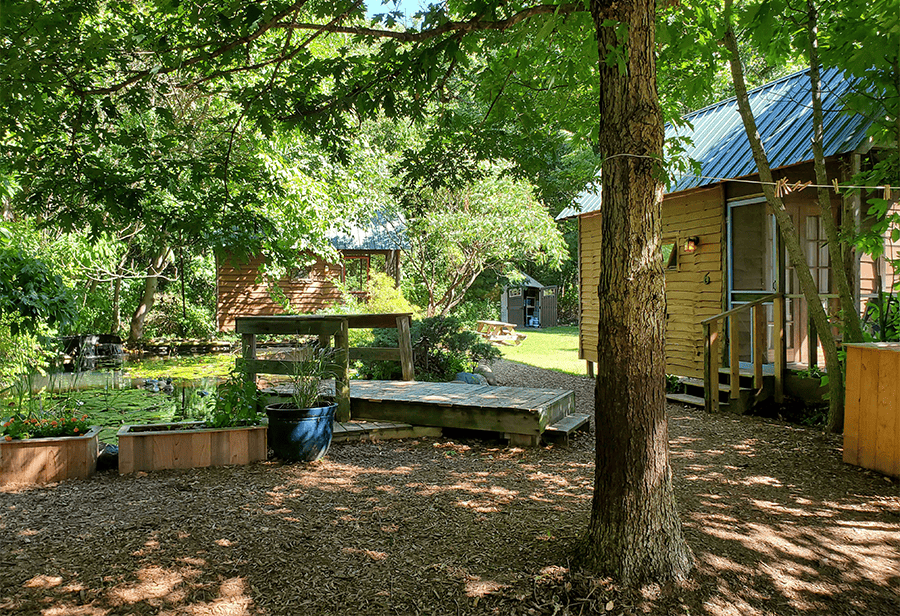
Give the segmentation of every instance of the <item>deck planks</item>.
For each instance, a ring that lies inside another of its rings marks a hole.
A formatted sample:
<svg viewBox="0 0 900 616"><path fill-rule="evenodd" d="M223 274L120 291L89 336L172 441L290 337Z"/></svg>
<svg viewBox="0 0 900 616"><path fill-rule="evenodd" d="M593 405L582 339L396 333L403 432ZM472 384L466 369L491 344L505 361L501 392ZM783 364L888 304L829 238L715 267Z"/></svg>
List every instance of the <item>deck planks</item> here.
<svg viewBox="0 0 900 616"><path fill-rule="evenodd" d="M406 423L413 425L470 429L499 432L508 435L538 436L550 425L570 414L574 408L574 392L552 389L485 386L456 383L408 382L400 381L359 381L353 380L350 389L352 416L357 419Z"/></svg>

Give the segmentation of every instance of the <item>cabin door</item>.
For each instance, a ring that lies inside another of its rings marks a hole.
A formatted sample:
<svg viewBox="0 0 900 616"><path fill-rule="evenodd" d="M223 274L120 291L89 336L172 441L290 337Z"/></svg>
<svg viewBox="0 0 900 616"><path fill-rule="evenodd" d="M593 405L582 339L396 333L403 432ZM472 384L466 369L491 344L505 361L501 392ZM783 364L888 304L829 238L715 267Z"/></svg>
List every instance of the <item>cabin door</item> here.
<svg viewBox="0 0 900 616"><path fill-rule="evenodd" d="M776 257L776 234L774 217L768 212L764 197L729 202L728 219L728 276L729 286L728 297L729 309L735 308L777 291ZM740 362L752 362L752 320L750 310L740 315L739 333ZM767 331L768 349L772 349L770 324ZM767 309L768 315L767 322L771 324L772 318L771 304ZM767 352L764 362L772 362L771 352Z"/></svg>

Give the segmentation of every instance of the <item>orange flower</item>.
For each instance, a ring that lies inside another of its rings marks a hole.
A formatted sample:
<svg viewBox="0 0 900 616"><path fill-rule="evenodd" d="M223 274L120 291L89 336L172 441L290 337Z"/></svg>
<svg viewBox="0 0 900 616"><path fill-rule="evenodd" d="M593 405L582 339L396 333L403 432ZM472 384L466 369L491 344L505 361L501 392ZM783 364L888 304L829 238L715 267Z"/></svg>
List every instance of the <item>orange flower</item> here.
<svg viewBox="0 0 900 616"><path fill-rule="evenodd" d="M6 441L11 441L12 439L13 438L9 435L6 435L5 438Z"/></svg>
<svg viewBox="0 0 900 616"><path fill-rule="evenodd" d="M84 420L86 420L88 416L87 414L83 414L81 419Z"/></svg>
<svg viewBox="0 0 900 616"><path fill-rule="evenodd" d="M55 420L51 422L52 427L57 425L57 420L56 422Z"/></svg>
<svg viewBox="0 0 900 616"><path fill-rule="evenodd" d="M80 432L79 431L79 430L76 426L74 429L75 434L76 433Z"/></svg>

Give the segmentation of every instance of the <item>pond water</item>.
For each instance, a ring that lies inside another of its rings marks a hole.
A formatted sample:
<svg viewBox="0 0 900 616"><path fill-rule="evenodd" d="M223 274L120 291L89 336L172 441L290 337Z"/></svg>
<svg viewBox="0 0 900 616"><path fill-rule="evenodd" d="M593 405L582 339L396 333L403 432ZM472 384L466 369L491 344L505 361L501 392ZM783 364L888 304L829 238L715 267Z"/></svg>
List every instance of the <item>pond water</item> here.
<svg viewBox="0 0 900 616"><path fill-rule="evenodd" d="M169 359L128 360L120 368L32 377L28 379L27 388L48 399L49 404L63 403L89 415L92 424L101 426L100 441L117 445L116 431L123 425L198 420L205 419L213 409L217 384L225 379L234 366L235 355L219 354Z"/></svg>

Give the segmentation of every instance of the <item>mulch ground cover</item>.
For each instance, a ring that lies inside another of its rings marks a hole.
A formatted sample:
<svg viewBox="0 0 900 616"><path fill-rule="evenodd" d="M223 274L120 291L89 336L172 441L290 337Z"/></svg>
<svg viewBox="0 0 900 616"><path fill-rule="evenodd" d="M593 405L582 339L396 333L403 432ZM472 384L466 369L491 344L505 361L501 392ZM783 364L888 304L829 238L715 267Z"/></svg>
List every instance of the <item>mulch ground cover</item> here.
<svg viewBox="0 0 900 616"><path fill-rule="evenodd" d="M813 614L900 615L900 494L897 481L841 463L840 438L789 424L669 407L671 455L679 510L697 564L685 583L629 590L576 568L569 557L589 517L593 479L593 433L576 436L569 448L510 449L501 442L464 437L336 444L325 459L312 464L282 464L275 460L246 466L119 476L113 471L49 487L0 490L0 614L112 616L130 614L202 615L409 614L589 614L766 615ZM495 371L503 384L575 389L579 411L591 411L591 380L499 361Z"/></svg>

